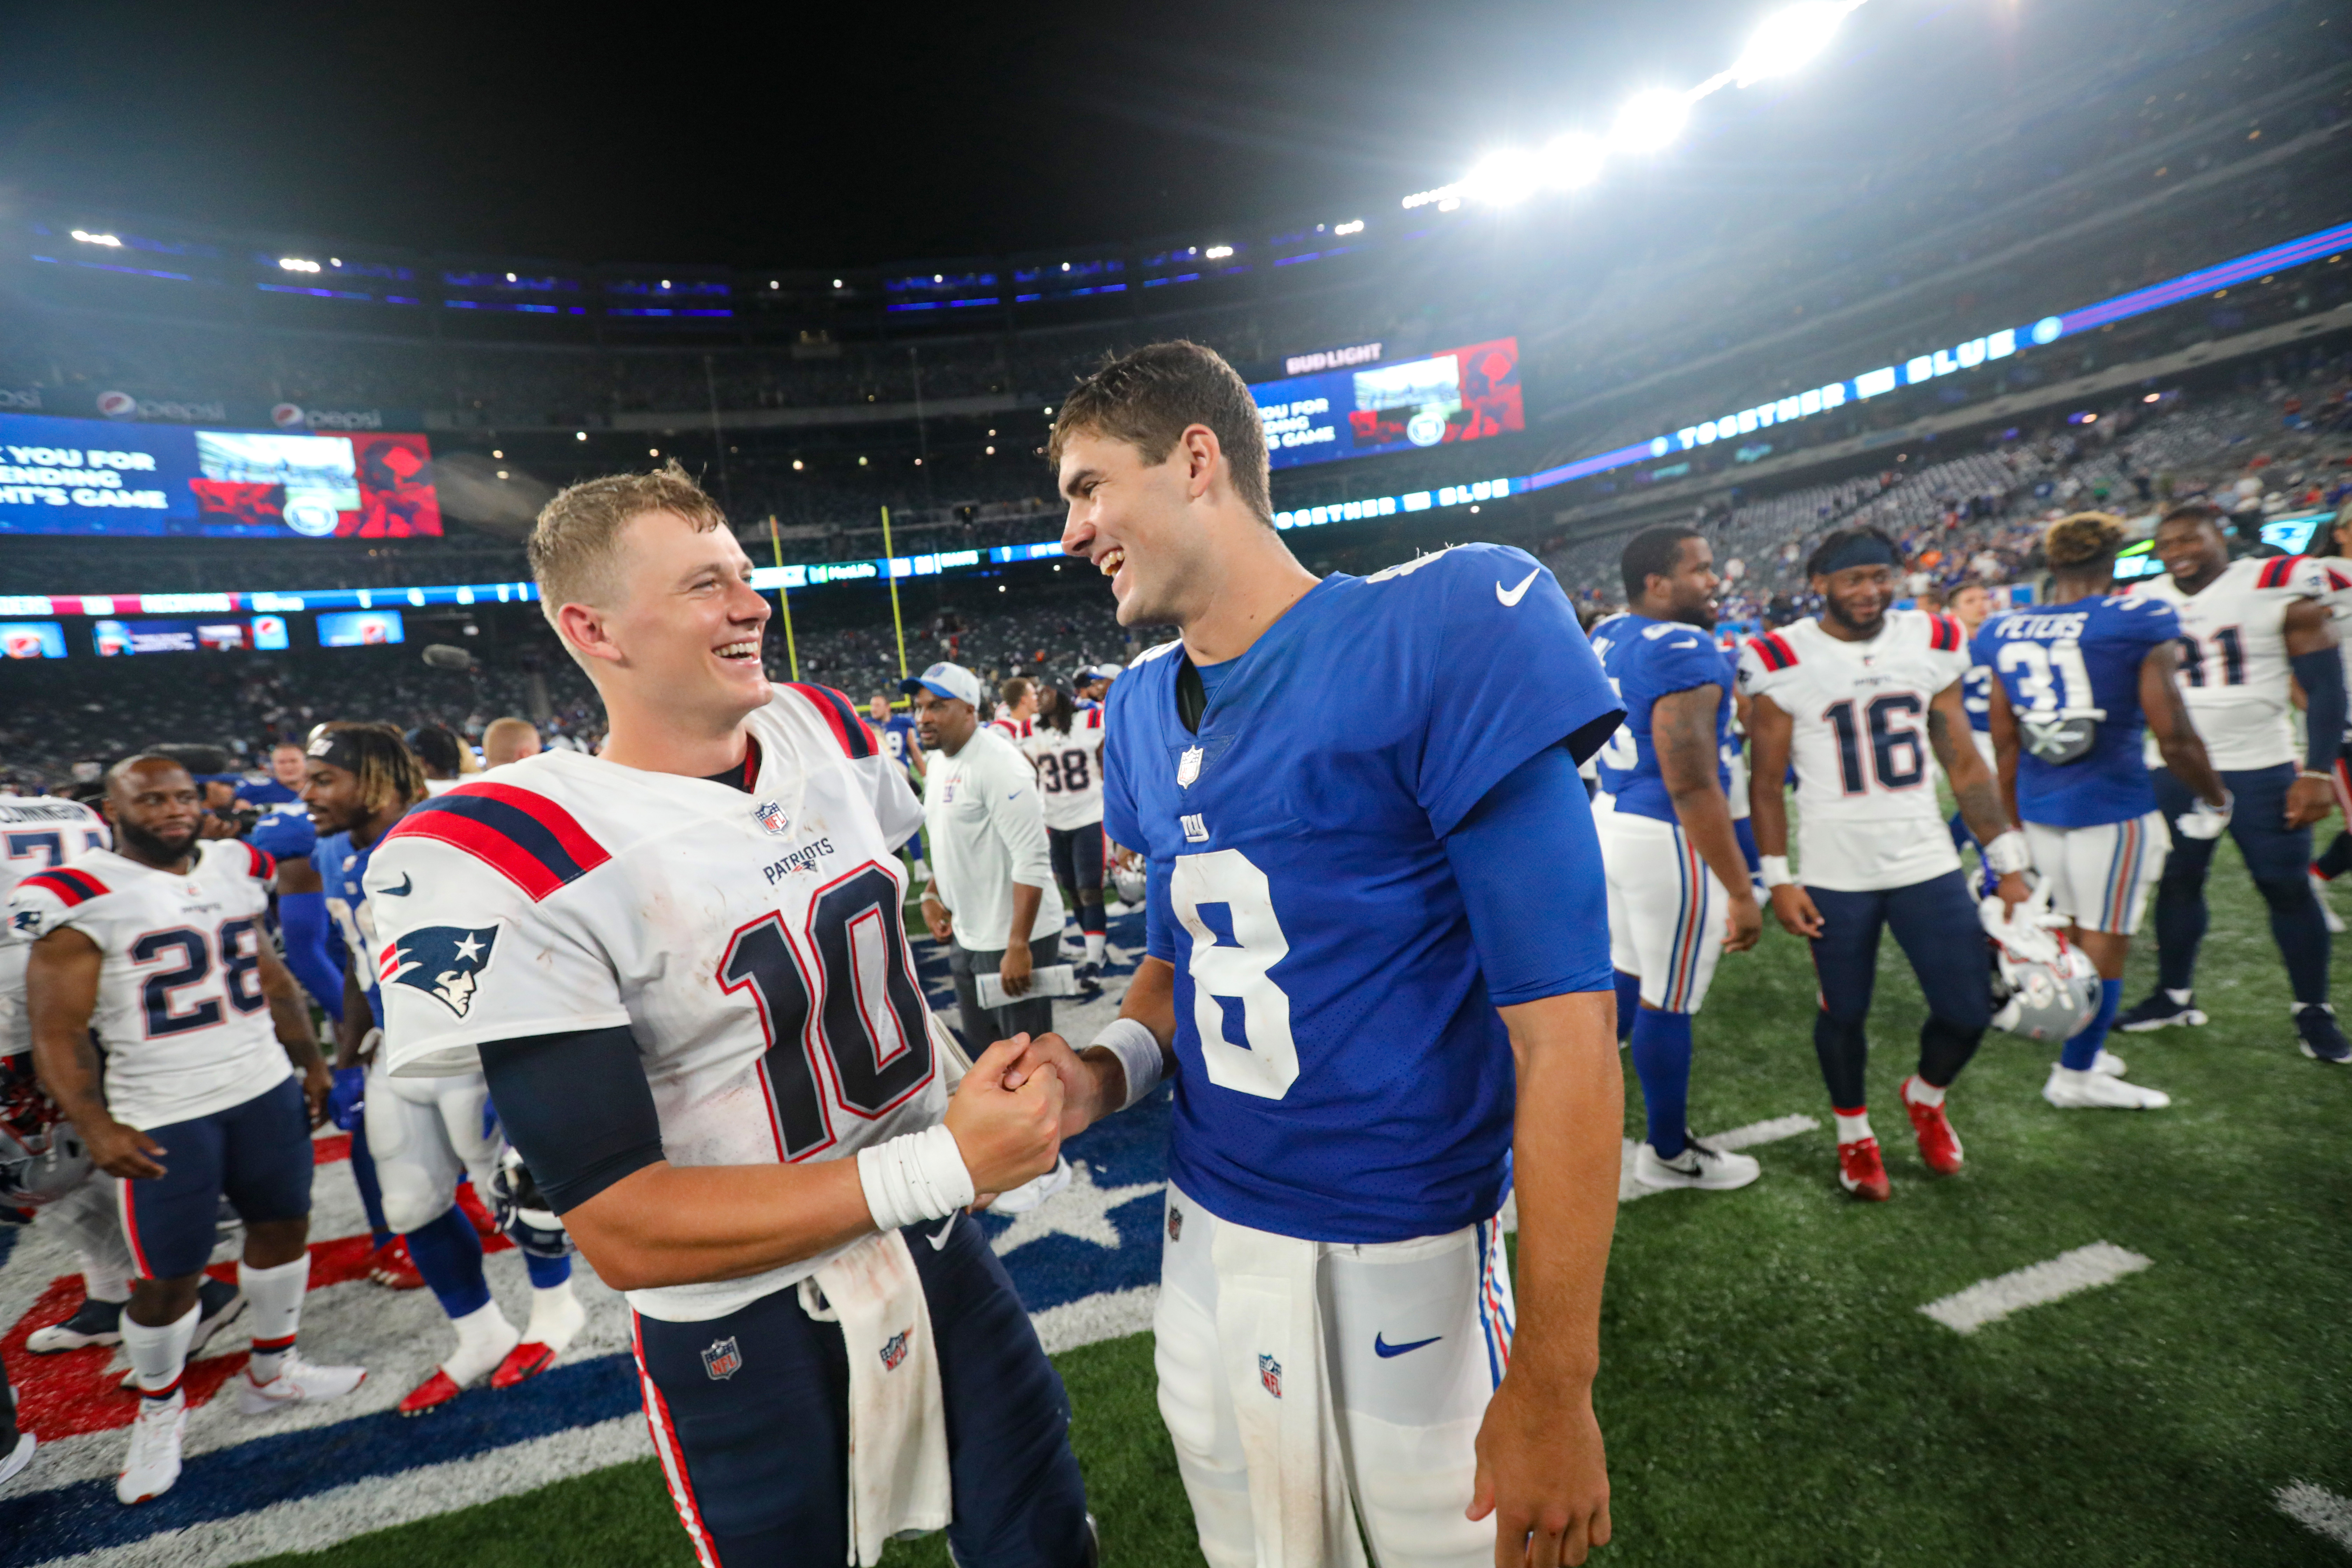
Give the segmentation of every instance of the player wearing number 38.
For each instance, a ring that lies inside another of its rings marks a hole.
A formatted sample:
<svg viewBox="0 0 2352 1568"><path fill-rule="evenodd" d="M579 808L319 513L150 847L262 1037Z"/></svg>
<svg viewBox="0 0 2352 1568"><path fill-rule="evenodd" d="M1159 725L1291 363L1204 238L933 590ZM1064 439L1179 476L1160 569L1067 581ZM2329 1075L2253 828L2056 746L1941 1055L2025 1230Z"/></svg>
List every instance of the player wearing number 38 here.
<svg viewBox="0 0 2352 1568"><path fill-rule="evenodd" d="M963 1208L1054 1167L1064 1085L1052 1070L1005 1079L1018 1043L992 1049L961 1078L952 1037L927 1009L901 923L905 875L894 853L921 819L902 773L841 694L814 686L771 687L760 657L769 606L749 584L750 563L711 500L674 466L576 485L548 503L529 544L545 614L602 695L611 723L604 756L547 752L431 799L384 837L365 879L382 943L386 1058L395 1076L482 1069L505 1130L588 1261L629 1297L648 1422L682 1521L705 1564L874 1563L894 1532L946 1528L961 1563L1079 1568L1096 1556L1060 1385L1004 1273Z"/></svg>
<svg viewBox="0 0 2352 1568"><path fill-rule="evenodd" d="M1160 1403L1212 1568L1318 1568L1364 1562L1358 1518L1384 1565L1578 1563L1610 1533L1603 1448L1591 1402L1601 1286L1613 1220L1622 1105L1600 850L1577 768L1619 722L1621 709L1552 574L1517 549L1463 545L1362 578L1307 574L1272 526L1263 428L1244 382L1211 351L1179 342L1139 350L1084 381L1064 403L1051 447L1070 513L1062 543L1107 575L1122 625L1175 624L1182 637L1134 660L1109 693L1105 752L1105 827L1149 858L1147 949L1118 1021L1079 1057L1051 1035L1030 1048L1068 1081L1066 1130L1138 1100L1172 1070L1175 1103L1156 1348ZM1518 1337L1496 1213L1517 1180Z"/></svg>

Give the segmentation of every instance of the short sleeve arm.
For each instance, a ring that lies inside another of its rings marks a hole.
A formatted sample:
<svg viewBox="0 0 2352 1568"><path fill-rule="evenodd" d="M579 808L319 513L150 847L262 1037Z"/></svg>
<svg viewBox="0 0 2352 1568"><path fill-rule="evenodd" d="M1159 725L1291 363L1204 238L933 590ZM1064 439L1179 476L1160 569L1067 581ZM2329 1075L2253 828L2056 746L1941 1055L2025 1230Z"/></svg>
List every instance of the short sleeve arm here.
<svg viewBox="0 0 2352 1568"><path fill-rule="evenodd" d="M1160 861L1147 862L1146 954L1174 965L1178 953L1177 923L1173 918L1171 898L1173 866Z"/></svg>
<svg viewBox="0 0 2352 1568"><path fill-rule="evenodd" d="M1574 762L1564 746L1555 745L1534 755L1496 784L1444 838L1447 855L1462 893L1489 995L1496 1006L1508 1006L1553 995L1611 990L1612 985L1605 881L1595 825ZM1530 863L1546 867L1546 873L1530 882L1526 870Z"/></svg>
<svg viewBox="0 0 2352 1568"><path fill-rule="evenodd" d="M614 965L582 930L568 903L532 899L492 868L461 850L435 840L394 834L371 858L365 885L376 925L377 952L353 955L352 962L373 963L379 980L388 1068L398 1077L430 1077L478 1070L478 1047L484 1040L598 1029L629 1023ZM572 896L604 891L593 885L562 889Z"/></svg>
<svg viewBox="0 0 2352 1568"><path fill-rule="evenodd" d="M859 775L862 787L872 801L886 843L894 849L904 844L922 825L924 808L914 794L905 769L891 760L885 752L850 763L852 769Z"/></svg>
<svg viewBox="0 0 2352 1568"><path fill-rule="evenodd" d="M1416 792L1436 834L1445 837L1494 785L1529 758L1550 747L1566 745L1571 767L1598 748L1616 727L1624 712L1555 576L1526 552L1501 545L1466 548L1430 586L1442 624L1427 656L1433 657L1426 729Z"/></svg>
<svg viewBox="0 0 2352 1568"><path fill-rule="evenodd" d="M1114 685L1103 726L1102 773L1105 830L1115 843L1139 851L1144 847L1140 825L1132 787L1133 747L1132 730L1122 726L1118 718L1122 697L1118 687Z"/></svg>
<svg viewBox="0 0 2352 1568"><path fill-rule="evenodd" d="M1006 847L1011 863L1011 879L1016 884L1043 888L1053 886L1055 880L1040 794L1029 765L1015 752L992 764L992 784L989 805L991 824Z"/></svg>

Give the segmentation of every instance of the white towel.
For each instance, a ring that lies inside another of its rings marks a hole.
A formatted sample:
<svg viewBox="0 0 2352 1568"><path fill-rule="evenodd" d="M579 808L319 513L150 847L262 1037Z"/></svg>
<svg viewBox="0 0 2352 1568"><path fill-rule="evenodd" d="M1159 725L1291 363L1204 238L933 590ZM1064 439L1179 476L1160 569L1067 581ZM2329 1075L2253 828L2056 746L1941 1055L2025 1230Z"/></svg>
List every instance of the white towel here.
<svg viewBox="0 0 2352 1568"><path fill-rule="evenodd" d="M1353 1517L1327 1374L1318 1289L1318 1244L1220 1221L1211 1247L1217 1279L1217 1349L1229 1381L1247 1474L1258 1568L1365 1568L1366 1559Z"/></svg>
<svg viewBox="0 0 2352 1568"><path fill-rule="evenodd" d="M941 1531L951 1521L951 1491L939 1363L922 1286L901 1232L896 1230L862 1240L799 1284L800 1304L813 1321L840 1322L848 1363L848 1563L874 1568L892 1536Z"/></svg>

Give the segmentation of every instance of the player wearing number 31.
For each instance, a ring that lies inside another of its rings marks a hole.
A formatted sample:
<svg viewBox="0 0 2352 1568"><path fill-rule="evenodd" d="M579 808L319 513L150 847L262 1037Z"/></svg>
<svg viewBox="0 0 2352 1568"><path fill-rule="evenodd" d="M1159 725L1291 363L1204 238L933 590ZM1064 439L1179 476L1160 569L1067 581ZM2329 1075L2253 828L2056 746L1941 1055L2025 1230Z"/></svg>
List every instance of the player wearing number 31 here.
<svg viewBox="0 0 2352 1568"><path fill-rule="evenodd" d="M1107 575L1123 625L1175 624L1182 637L1133 661L1108 699L1105 802L1111 837L1148 856L1147 948L1118 1020L1078 1058L1055 1036L1031 1047L1070 1080L1066 1131L1137 1100L1173 1070L1175 1099L1156 1350L1160 1402L1211 1568L1322 1568L1364 1562L1357 1519L1384 1565L1578 1563L1610 1533L1603 1448L1591 1402L1601 1282L1613 1221L1622 1104L1599 848L1576 766L1618 723L1621 710L1553 576L1518 550L1466 544L1363 577L1308 574L1271 526L1264 429L1243 381L1210 350L1171 342L1138 351L1084 381L1064 402L1051 447L1070 512L1062 542ZM1519 1224L1517 1337L1496 1214L1514 1179Z"/></svg>
<svg viewBox="0 0 2352 1568"><path fill-rule="evenodd" d="M1966 826L1980 845L2004 905L2024 902L2029 850L2005 813L1991 771L1972 741L1961 686L1971 661L1959 625L1948 616L1893 608L1900 556L1883 532L1860 528L1831 533L1806 565L1822 612L1750 642L1738 674L1749 695L1752 820L1774 914L1787 930L1811 940L1821 991L1813 1039L1836 1117L1840 1185L1861 1200L1885 1200L1891 1185L1865 1108L1866 1025L1882 931L1890 928L1914 968L1927 1004L1916 1069L1900 1087L1925 1165L1942 1174L1958 1171L1964 1153L1945 1110L1945 1095L1992 1020L1985 934L1937 799L1928 753L1943 767ZM1789 868L1783 779L1793 757L1801 811L1799 879Z"/></svg>
<svg viewBox="0 0 2352 1568"><path fill-rule="evenodd" d="M760 659L768 608L718 507L677 467L567 489L542 510L529 544L545 615L599 689L611 722L604 755L544 752L415 807L379 842L364 882L376 920L388 1068L395 1077L483 1070L506 1133L603 1280L629 1293L646 1416L682 1521L705 1565L874 1563L895 1531L947 1528L961 1563L1079 1568L1095 1555L1061 1388L1004 1274L962 1208L1054 1166L1063 1086L1052 1071L1003 1082L1018 1042L982 1056L950 1099L953 1038L928 1012L901 922L906 875L894 853L920 820L903 773L841 694L815 686L771 687Z"/></svg>

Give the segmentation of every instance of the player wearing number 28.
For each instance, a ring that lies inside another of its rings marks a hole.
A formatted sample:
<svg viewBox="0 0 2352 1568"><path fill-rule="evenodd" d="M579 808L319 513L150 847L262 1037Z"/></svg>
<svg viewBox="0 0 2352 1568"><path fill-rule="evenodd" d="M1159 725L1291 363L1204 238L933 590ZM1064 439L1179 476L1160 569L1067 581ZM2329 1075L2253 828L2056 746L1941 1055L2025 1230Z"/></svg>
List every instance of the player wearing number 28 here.
<svg viewBox="0 0 2352 1568"><path fill-rule="evenodd" d="M2234 802L2228 828L2269 909L2271 928L2289 976L2294 1017L2303 1050L2326 1062L2352 1060L2329 1002L2330 939L2324 912L2310 889L2311 827L2334 806L2333 763L2339 751L2347 709L2345 683L2326 598L2341 590L2320 563L2300 556L2231 560L2221 519L2210 506L2190 505L2169 511L2158 523L2153 547L2168 574L2133 584L2133 596L2169 605L2179 618L2182 693L2190 717ZM2157 889L2158 988L2118 1020L2127 1032L2205 1022L2192 997L2196 959L2208 921L2203 891L2217 840L2177 842ZM2193 809L2188 786L2168 773L2152 778L2158 807L2175 820ZM2291 678L2302 687L2309 707L2300 763L2291 723Z"/></svg>
<svg viewBox="0 0 2352 1568"><path fill-rule="evenodd" d="M1749 695L1752 818L1774 913L1788 931L1811 939L1821 990L1813 1038L1836 1116L1841 1185L1860 1199L1887 1198L1891 1183L1865 1110L1866 1025L1882 931L1891 929L1918 977L1929 1012L1921 1030L1917 1069L1900 1089L1926 1166L1943 1174L1958 1170L1964 1155L1945 1108L1945 1095L1991 1022L1986 939L1937 803L1928 756L1940 763L2006 905L2023 902L2028 850L2000 800L1991 771L1970 739L1961 682L1972 662L1958 624L1948 616L1893 608L1900 556L1881 532L1861 528L1830 534L1807 563L1822 611L1749 643L1739 675ZM1790 874L1783 779L1792 761L1798 783L1800 867Z"/></svg>
<svg viewBox="0 0 2352 1568"><path fill-rule="evenodd" d="M1016 1047L985 1055L950 1096L954 1042L926 1007L901 922L906 875L894 853L920 820L905 776L845 698L822 687L771 687L760 660L768 607L716 505L676 467L577 485L548 503L530 542L547 617L599 689L611 721L604 756L547 752L436 797L385 835L365 878L376 921L389 1070L396 1077L483 1070L507 1134L599 1276L628 1292L647 1419L682 1522L705 1565L874 1563L894 1531L946 1528L961 1563L1077 1568L1094 1557L1062 1391L1013 1289L963 1206L1050 1170L1058 1152L1061 1082L1051 1070L1003 1082Z"/></svg>
<svg viewBox="0 0 2352 1568"><path fill-rule="evenodd" d="M1518 550L1466 544L1362 577L1307 574L1271 527L1263 430L1244 383L1210 350L1168 342L1108 364L1066 399L1051 448L1070 510L1063 545L1106 574L1124 625L1175 624L1182 636L1132 663L1108 699L1105 800L1109 834L1148 857L1147 949L1118 1021L1077 1058L1053 1036L1031 1048L1072 1081L1066 1127L1132 1103L1172 1070L1175 1094L1162 1282L1155 1320L1159 1399L1212 1568L1319 1568L1363 1562L1358 1518L1385 1565L1577 1563L1609 1533L1602 1446L1591 1406L1600 1290L1612 1223L1622 1104L1599 848L1576 766L1617 724L1621 711L1556 580ZM1517 1337L1496 1214L1515 1178L1519 1225Z"/></svg>

